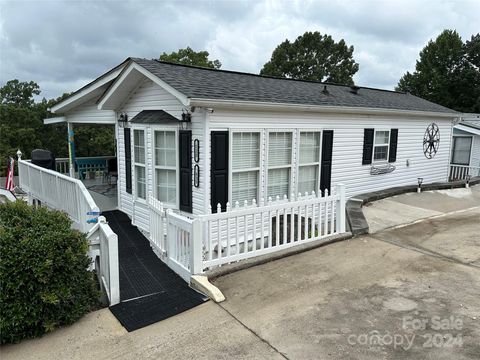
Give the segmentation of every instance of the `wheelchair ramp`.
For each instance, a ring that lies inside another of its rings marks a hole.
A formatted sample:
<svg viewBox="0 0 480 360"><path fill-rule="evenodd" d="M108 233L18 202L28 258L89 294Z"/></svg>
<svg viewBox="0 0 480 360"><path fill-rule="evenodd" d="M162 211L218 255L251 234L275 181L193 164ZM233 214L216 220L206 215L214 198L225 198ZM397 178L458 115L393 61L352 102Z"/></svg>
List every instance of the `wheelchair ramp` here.
<svg viewBox="0 0 480 360"><path fill-rule="evenodd" d="M120 291L121 303L110 307L111 312L128 331L133 331L175 315L198 305L208 300L207 297L190 288L186 282L174 272L157 257L151 248L149 242L136 227L132 225L128 215L116 210L102 213L106 218L110 227L118 236Z"/></svg>

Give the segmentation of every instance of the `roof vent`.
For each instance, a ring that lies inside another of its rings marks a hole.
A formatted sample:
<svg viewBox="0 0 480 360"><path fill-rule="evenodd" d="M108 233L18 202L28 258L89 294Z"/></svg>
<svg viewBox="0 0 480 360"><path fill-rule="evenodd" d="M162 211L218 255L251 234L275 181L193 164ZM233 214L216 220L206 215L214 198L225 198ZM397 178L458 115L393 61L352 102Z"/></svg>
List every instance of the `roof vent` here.
<svg viewBox="0 0 480 360"><path fill-rule="evenodd" d="M324 85L324 87L322 91L323 94L328 95L329 93L329 92L326 85Z"/></svg>
<svg viewBox="0 0 480 360"><path fill-rule="evenodd" d="M359 91L360 87L355 85L351 85L350 88L350 92L354 94L358 94L358 89Z"/></svg>

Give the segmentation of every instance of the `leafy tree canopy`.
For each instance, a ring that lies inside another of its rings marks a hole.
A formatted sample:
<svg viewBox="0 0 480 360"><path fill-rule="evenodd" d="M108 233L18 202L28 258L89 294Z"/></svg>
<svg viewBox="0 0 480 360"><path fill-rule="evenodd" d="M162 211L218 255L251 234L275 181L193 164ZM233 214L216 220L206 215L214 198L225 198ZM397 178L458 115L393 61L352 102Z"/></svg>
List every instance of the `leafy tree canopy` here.
<svg viewBox="0 0 480 360"><path fill-rule="evenodd" d="M33 95L40 95L40 89L38 84L32 81L28 82L21 82L16 79L7 82L0 90L0 104L9 104L21 106L31 106L34 104L34 100Z"/></svg>
<svg viewBox="0 0 480 360"><path fill-rule="evenodd" d="M260 73L262 75L307 80L332 82L342 84L353 84L353 75L358 71L359 66L353 58L354 47L346 45L345 41L342 38L338 43L334 41L330 35L322 35L318 32L307 32L300 36L293 42L286 40L276 47L272 54L270 61L265 64Z"/></svg>
<svg viewBox="0 0 480 360"><path fill-rule="evenodd" d="M407 92L461 112L480 112L480 34L474 35L464 43L458 33L454 30L445 30L434 40L430 40L420 53L413 73L407 72L399 81L396 90Z"/></svg>
<svg viewBox="0 0 480 360"><path fill-rule="evenodd" d="M170 54L164 53L160 55L160 60L175 63L216 69L220 68L222 64L219 60L209 60L209 55L208 51L201 51L197 52L189 47L183 49L179 49L178 52L171 52Z"/></svg>
<svg viewBox="0 0 480 360"><path fill-rule="evenodd" d="M68 157L67 132L66 123L43 125L43 119L54 116L47 110L69 94L63 94L60 98L48 100L44 98L38 102L34 102L34 95L40 95L40 86L33 81L23 82L16 79L7 82L0 90L0 176L4 176L6 172L6 160L9 156L14 157L18 148L22 151L24 158L29 158L32 150L40 148L52 151L56 157ZM113 126L103 125L74 125L77 158L78 156L115 155L115 139Z"/></svg>

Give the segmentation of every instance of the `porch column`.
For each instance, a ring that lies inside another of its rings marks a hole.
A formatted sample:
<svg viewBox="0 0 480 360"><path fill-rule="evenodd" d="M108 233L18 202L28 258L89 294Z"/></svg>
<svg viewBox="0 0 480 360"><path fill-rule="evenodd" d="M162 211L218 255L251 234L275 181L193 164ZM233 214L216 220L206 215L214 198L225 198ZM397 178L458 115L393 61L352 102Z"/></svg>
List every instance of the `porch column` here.
<svg viewBox="0 0 480 360"><path fill-rule="evenodd" d="M69 160L69 176L73 178L75 177L75 150L74 137L73 124L69 122L67 122L68 140Z"/></svg>

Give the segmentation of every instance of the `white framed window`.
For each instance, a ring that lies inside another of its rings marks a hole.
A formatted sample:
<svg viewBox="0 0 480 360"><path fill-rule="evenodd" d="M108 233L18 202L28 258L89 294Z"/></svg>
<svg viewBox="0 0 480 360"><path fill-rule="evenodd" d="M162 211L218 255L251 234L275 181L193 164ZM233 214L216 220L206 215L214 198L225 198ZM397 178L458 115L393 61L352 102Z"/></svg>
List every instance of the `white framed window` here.
<svg viewBox="0 0 480 360"><path fill-rule="evenodd" d="M134 129L134 163L135 185L136 190L135 193L136 197L140 199L146 199L146 179L145 156L145 130Z"/></svg>
<svg viewBox="0 0 480 360"><path fill-rule="evenodd" d="M154 133L154 159L155 181L155 193L157 199L167 205L177 206L178 197L177 193L178 175L177 164L178 160L177 151L177 132L174 130L156 130Z"/></svg>
<svg viewBox="0 0 480 360"><path fill-rule="evenodd" d="M320 131L300 131L299 139L298 171L298 190L302 195L306 192L310 193L313 191L318 192L319 188L320 157Z"/></svg>
<svg viewBox="0 0 480 360"><path fill-rule="evenodd" d="M284 131L280 132L268 132L268 162L267 166L268 170L267 175L267 198L272 197L273 200L278 196L283 199L284 195L290 196L291 187L292 149L293 135L291 131Z"/></svg>
<svg viewBox="0 0 480 360"><path fill-rule="evenodd" d="M470 159L472 143L472 136L454 136L453 138L452 155L452 159L451 163L459 165L470 165Z"/></svg>
<svg viewBox="0 0 480 360"><path fill-rule="evenodd" d="M260 132L254 132L236 131L231 133L231 161L230 165L231 171L231 203L234 204L238 201L242 205L246 199L249 203L254 199L258 199L260 170Z"/></svg>
<svg viewBox="0 0 480 360"><path fill-rule="evenodd" d="M375 130L374 142L373 151L373 162L378 162L387 161L388 159L389 152L390 134L390 130Z"/></svg>

